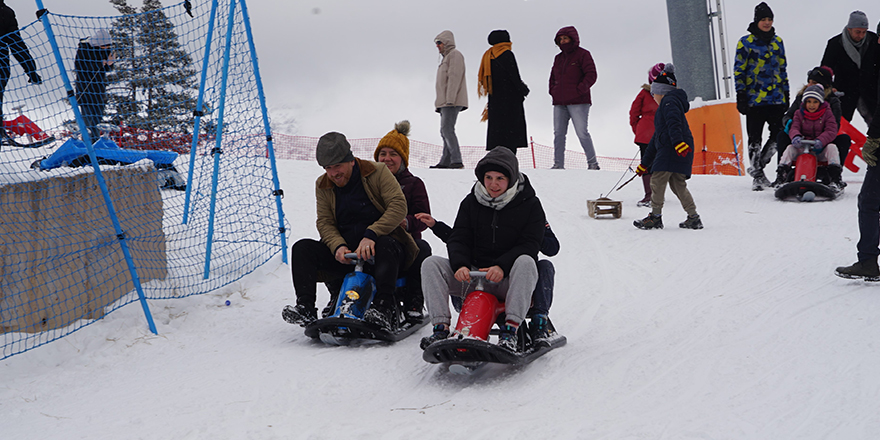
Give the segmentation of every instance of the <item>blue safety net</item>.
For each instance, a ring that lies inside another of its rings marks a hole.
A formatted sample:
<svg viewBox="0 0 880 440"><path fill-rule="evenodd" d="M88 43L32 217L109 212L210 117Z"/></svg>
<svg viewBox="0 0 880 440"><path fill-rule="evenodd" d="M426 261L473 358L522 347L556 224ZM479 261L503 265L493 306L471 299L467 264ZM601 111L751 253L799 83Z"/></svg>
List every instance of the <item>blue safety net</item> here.
<svg viewBox="0 0 880 440"><path fill-rule="evenodd" d="M113 0L121 15L106 17L82 17L53 14L51 10L34 22L22 23L32 12L18 11L20 30L0 37L0 76L4 130L0 145L0 360L70 334L120 307L141 300L149 325L153 325L145 299L179 298L209 292L243 277L285 249L286 232L268 122L243 0L183 2L164 7L157 0Z"/></svg>

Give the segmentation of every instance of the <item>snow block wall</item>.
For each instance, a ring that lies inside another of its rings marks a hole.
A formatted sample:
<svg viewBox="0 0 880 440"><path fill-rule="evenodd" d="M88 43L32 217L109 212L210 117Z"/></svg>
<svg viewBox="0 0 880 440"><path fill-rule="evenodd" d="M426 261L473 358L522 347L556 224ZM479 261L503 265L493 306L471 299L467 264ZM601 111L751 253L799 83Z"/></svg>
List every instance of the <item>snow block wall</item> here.
<svg viewBox="0 0 880 440"><path fill-rule="evenodd" d="M238 280L281 252L286 263L287 224L283 215L272 139L244 0L219 0L163 5L157 0L113 0L119 16L81 17L52 14L52 0L45 0L46 13L30 24L24 21L35 15L18 8L19 31L0 38L9 48L10 77L2 92L2 112L6 136L0 144L0 360L65 336L127 304L140 301L146 322L132 323L155 329L147 300L177 298L206 293ZM46 159L76 140L96 142L95 158L88 154L53 161ZM92 133L85 115L96 115L96 103L105 103L98 117L103 134ZM169 173L181 179L168 185Z"/></svg>

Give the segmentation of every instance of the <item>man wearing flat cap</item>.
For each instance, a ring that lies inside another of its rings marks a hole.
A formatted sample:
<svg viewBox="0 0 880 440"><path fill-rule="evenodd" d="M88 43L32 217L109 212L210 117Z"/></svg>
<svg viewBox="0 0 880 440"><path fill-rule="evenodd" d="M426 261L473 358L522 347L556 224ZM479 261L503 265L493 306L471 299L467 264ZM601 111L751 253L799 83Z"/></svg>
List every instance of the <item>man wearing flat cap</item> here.
<svg viewBox="0 0 880 440"><path fill-rule="evenodd" d="M292 246L292 278L297 299L294 306L287 305L282 314L286 321L304 326L317 319L316 298L316 282L342 278L355 268L344 254L355 252L361 260L375 258L375 263L366 265L363 270L375 277L377 289L376 297L363 319L393 330L399 321L399 313L394 295L395 285L399 272L409 267L418 253L418 248L411 236L400 226L407 213L407 202L395 177L384 164L356 158L352 154L350 144L342 133L330 132L319 138L316 150L317 163L326 171L316 180L317 226L321 241L307 238L300 239ZM331 292L332 297L339 292Z"/></svg>

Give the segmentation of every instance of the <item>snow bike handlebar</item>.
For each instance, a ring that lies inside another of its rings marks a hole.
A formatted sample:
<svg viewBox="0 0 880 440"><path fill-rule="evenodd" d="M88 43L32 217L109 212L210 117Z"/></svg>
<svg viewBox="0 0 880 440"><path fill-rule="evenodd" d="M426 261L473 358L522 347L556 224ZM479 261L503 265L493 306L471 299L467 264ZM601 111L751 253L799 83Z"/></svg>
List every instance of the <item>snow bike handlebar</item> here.
<svg viewBox="0 0 880 440"><path fill-rule="evenodd" d="M374 258L372 258L365 260L360 259L357 254L353 252L344 253L344 257L348 259L353 260L352 264L356 265L356 271L362 271L365 262L367 263L374 264Z"/></svg>

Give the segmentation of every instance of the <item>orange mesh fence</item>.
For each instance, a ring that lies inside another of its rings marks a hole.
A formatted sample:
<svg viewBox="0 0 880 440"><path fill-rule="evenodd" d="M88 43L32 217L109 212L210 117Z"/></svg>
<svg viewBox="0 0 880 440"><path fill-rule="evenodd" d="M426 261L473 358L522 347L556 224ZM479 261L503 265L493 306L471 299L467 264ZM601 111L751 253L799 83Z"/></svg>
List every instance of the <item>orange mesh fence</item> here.
<svg viewBox="0 0 880 440"><path fill-rule="evenodd" d="M276 159L303 160L315 160L315 148L319 137L297 136L276 133L272 135ZM694 174L717 174L738 175L740 161L734 153L696 152L693 168ZM518 149L517 154L521 169L548 169L552 167L554 159L554 147L532 142L528 148ZM442 146L410 139L409 167L414 168L426 168L437 163L442 153ZM597 156L601 169L611 171L623 171L629 168L635 169L639 162L639 155L632 158ZM348 139L355 157L372 160L375 148L381 138ZM486 153L485 146L460 146L464 167L473 168ZM582 151L566 150L564 166L568 169L587 169L586 155Z"/></svg>

